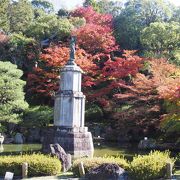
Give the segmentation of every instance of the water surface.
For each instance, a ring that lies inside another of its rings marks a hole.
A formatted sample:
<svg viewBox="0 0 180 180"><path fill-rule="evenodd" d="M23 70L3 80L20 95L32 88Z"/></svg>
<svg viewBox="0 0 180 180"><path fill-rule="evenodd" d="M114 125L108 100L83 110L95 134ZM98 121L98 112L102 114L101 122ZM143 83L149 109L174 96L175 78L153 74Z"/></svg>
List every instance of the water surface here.
<svg viewBox="0 0 180 180"><path fill-rule="evenodd" d="M109 143L96 143L94 144L95 148L94 156L99 157L105 156L105 155L109 156L122 155L129 159L130 159L136 154L140 154L143 152L138 151L136 147L134 145L130 147L127 147L115 144ZM41 150L42 145L40 144L4 144L4 145L0 147L0 155L4 155L15 154L27 153L40 152Z"/></svg>

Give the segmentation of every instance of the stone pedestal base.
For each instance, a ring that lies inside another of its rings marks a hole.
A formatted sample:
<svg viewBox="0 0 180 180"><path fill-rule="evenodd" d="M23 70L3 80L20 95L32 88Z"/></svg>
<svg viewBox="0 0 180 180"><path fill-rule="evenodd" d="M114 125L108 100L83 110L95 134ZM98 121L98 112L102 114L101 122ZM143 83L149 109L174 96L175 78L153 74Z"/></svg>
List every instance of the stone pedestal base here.
<svg viewBox="0 0 180 180"><path fill-rule="evenodd" d="M42 147L42 151L45 153L49 152L48 151L49 144L53 144L57 143L68 153L74 156L75 157L85 157L83 156L93 157L94 149L92 137L91 133L89 132L88 131L87 127L74 128L70 127L51 127L53 128L49 128L45 134Z"/></svg>

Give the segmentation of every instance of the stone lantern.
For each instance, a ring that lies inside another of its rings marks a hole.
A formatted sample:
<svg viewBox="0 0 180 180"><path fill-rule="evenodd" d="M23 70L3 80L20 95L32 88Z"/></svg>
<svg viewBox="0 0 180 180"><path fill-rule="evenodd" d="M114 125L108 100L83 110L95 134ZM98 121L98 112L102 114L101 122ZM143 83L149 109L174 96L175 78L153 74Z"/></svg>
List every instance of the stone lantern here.
<svg viewBox="0 0 180 180"><path fill-rule="evenodd" d="M81 81L83 72L79 66L75 63L75 44L76 38L72 36L70 47L70 58L65 66L62 68L60 76L60 86L59 90L56 95L55 99L54 114L54 130L47 136L48 142L52 143L57 143L64 148L65 151L75 156L75 157L92 156L94 151L93 142L91 132L88 132L88 128L84 126L85 104L85 95L81 91Z"/></svg>

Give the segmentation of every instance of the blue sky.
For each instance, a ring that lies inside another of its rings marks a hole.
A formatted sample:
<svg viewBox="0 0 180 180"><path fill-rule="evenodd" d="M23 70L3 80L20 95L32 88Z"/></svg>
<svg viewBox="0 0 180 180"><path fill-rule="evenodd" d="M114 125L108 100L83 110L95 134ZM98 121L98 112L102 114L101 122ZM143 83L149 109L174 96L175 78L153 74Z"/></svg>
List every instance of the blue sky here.
<svg viewBox="0 0 180 180"><path fill-rule="evenodd" d="M55 10L59 10L61 8L72 9L78 6L82 5L82 4L84 0L48 0L54 4ZM180 0L169 0L169 1L178 6L180 6Z"/></svg>

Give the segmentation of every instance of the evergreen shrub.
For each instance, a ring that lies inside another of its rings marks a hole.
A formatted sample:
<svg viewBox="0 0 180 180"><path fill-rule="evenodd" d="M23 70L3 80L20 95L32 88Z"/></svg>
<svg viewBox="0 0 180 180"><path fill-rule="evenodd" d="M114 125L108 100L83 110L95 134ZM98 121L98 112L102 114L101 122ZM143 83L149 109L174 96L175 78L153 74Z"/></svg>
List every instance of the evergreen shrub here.
<svg viewBox="0 0 180 180"><path fill-rule="evenodd" d="M61 172L61 165L60 161L56 157L52 157L47 155L39 154L34 154L28 155L28 154L26 155L18 155L4 156L0 156L0 176L4 176L7 171L13 172L14 174L14 176L21 176L22 174L22 164L23 162L27 162L28 164L28 176L41 176L55 175Z"/></svg>
<svg viewBox="0 0 180 180"><path fill-rule="evenodd" d="M128 172L133 179L134 180L140 180L138 179L145 180L151 180L160 178L164 178L166 175L166 166L167 162L174 163L175 160L172 158L170 158L170 152L167 151L163 152L157 151L153 151L155 152L151 152L147 155L139 155L134 157L132 162L130 164Z"/></svg>

